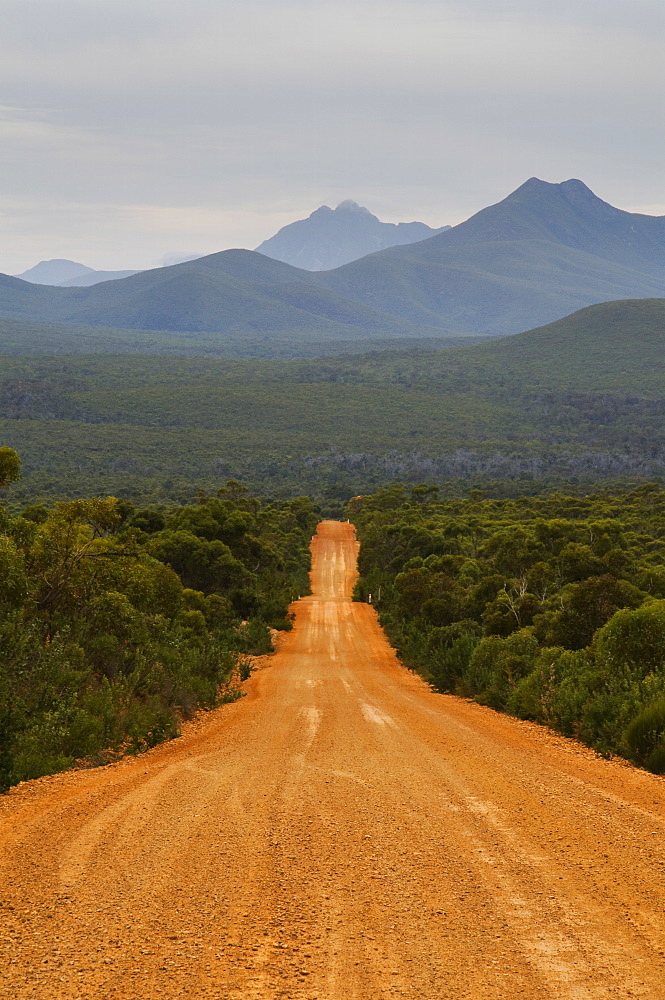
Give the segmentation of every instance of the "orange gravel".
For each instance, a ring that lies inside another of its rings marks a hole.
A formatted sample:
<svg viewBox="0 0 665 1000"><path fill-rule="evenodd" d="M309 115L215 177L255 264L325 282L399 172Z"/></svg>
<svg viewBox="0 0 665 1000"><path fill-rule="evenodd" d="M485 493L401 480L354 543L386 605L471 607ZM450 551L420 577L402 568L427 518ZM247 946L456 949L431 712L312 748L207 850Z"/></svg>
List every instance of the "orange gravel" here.
<svg viewBox="0 0 665 1000"><path fill-rule="evenodd" d="M0 799L0 997L49 1000L185 998L343 1000L408 997L417 1000L665 998L665 786L661 779L597 756L540 728L432 691L399 664L378 627L373 609L350 601L357 549L352 526L324 521L313 543L313 595L298 602L296 626L246 684L247 697L203 716L185 729L184 736L145 755L96 770L72 772L24 784Z"/></svg>

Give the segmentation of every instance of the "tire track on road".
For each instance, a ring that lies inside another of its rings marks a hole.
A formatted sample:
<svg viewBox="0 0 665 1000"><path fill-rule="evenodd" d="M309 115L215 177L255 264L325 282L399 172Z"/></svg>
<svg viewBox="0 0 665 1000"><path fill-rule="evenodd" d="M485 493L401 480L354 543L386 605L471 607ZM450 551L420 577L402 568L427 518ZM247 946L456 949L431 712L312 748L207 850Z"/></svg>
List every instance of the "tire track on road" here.
<svg viewBox="0 0 665 1000"><path fill-rule="evenodd" d="M350 601L358 553L352 525L324 521L313 542L312 595L297 602L295 628L281 638L279 653L264 659L245 687L247 697L198 718L179 739L139 757L93 771L72 772L23 784L0 800L0 997L4 1000L214 1000L379 1000L408 997L412 1000L600 1000L665 997L665 786L662 779L596 757L593 752L541 729L455 698L435 694L399 664L378 625L373 608Z"/></svg>

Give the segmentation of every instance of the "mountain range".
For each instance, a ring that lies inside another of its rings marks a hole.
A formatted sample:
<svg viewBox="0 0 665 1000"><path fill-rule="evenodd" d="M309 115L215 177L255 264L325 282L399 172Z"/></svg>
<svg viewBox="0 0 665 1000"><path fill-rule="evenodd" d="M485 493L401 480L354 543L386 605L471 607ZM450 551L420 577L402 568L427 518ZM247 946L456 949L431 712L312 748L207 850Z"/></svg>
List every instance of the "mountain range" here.
<svg viewBox="0 0 665 1000"><path fill-rule="evenodd" d="M413 324L352 301L325 287L318 287L312 282L313 275L249 250L229 250L170 267L141 272L122 280L102 283L89 288L47 287L0 274L0 314L9 318L120 328L172 331L212 331L224 334L270 335L283 332L302 337L406 336L414 334Z"/></svg>
<svg viewBox="0 0 665 1000"><path fill-rule="evenodd" d="M257 248L264 255L307 270L324 270L339 266L376 251L400 244L406 244L422 240L450 228L445 226L435 230L421 222L391 224L382 222L365 208L348 199L333 210L326 206L320 207L307 218L284 227ZM136 274L138 270L96 270L78 262L65 259L43 260L33 267L15 276L32 283L62 287L88 287L105 281L121 279ZM167 254L163 261L165 267L195 259L200 255Z"/></svg>
<svg viewBox="0 0 665 1000"><path fill-rule="evenodd" d="M392 248L318 277L320 283L360 304L373 306L410 322L442 327L451 333L508 334L556 320L584 306L608 300L665 296L665 218L629 213L608 205L577 179L553 185L533 177L505 199L444 233L408 247Z"/></svg>
<svg viewBox="0 0 665 1000"><path fill-rule="evenodd" d="M305 270L322 271L333 269L372 253L394 246L415 243L452 228L448 225L434 230L422 222L401 223L395 224L382 222L365 208L350 200L345 200L334 209L322 205L306 219L294 222L280 229L277 234L259 245L257 252Z"/></svg>
<svg viewBox="0 0 665 1000"><path fill-rule="evenodd" d="M591 304L620 299L665 297L665 218L624 212L602 201L578 179L555 184L532 178L501 202L483 210L457 226L416 243L391 247L329 271L312 272L247 250L230 250L165 268L158 268L88 288L47 287L0 275L0 315L13 319L147 330L182 331L270 337L284 332L297 338L414 337L510 334L550 322Z"/></svg>

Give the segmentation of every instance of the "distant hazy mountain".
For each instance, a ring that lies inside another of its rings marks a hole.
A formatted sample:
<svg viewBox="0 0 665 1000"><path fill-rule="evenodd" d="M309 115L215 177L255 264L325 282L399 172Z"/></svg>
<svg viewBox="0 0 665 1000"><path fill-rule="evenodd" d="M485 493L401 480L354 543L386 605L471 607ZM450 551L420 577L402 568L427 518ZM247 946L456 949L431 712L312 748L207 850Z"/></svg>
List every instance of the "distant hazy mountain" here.
<svg viewBox="0 0 665 1000"><path fill-rule="evenodd" d="M165 254L155 266L167 267L197 259L198 259L206 255L200 252L182 252L176 251Z"/></svg>
<svg viewBox="0 0 665 1000"><path fill-rule="evenodd" d="M59 287L89 287L93 285L108 281L114 281L134 275L141 272L133 270L105 271L100 270L82 274L59 283Z"/></svg>
<svg viewBox="0 0 665 1000"><path fill-rule="evenodd" d="M382 222L365 208L347 199L333 210L327 206L320 207L307 218L283 227L278 233L257 247L257 251L267 256L309 271L328 270L356 260L368 254L397 245L414 243L447 230L450 226L433 229L423 223L417 222L395 224Z"/></svg>
<svg viewBox="0 0 665 1000"><path fill-rule="evenodd" d="M80 263L65 259L54 259L46 261L42 261L31 268L15 276L21 279L35 284L54 285L88 274L95 274L94 270Z"/></svg>
<svg viewBox="0 0 665 1000"><path fill-rule="evenodd" d="M145 330L218 332L231 335L268 338L282 333L296 339L417 337L508 334L549 323L588 305L620 299L665 297L665 218L628 213L606 204L577 179L554 185L532 178L500 203L485 209L457 227L413 244L392 247L329 271L311 272L245 249L226 251L170 267L158 268L87 288L47 287L0 274L0 315L11 319Z"/></svg>
<svg viewBox="0 0 665 1000"><path fill-rule="evenodd" d="M93 285L104 281L121 279L137 273L133 270L111 271L98 271L79 263L65 259L55 259L47 261L42 261L33 267L15 277L36 284L59 286L69 286L84 287Z"/></svg>
<svg viewBox="0 0 665 1000"><path fill-rule="evenodd" d="M446 232L410 246L394 247L317 276L317 282L345 297L415 323L443 326L448 332L488 335L512 333L556 320L584 306L611 300L665 296L665 218L623 212L603 201L578 179L553 185L533 177L505 199Z"/></svg>
<svg viewBox="0 0 665 1000"><path fill-rule="evenodd" d="M313 274L248 250L229 250L173 266L141 272L119 281L106 282L90 288L53 287L31 284L14 277L0 275L0 314L8 318L142 330L219 332L229 334L268 335L283 332L292 337L342 337L441 336L440 332L414 326L371 307L360 305L313 283Z"/></svg>

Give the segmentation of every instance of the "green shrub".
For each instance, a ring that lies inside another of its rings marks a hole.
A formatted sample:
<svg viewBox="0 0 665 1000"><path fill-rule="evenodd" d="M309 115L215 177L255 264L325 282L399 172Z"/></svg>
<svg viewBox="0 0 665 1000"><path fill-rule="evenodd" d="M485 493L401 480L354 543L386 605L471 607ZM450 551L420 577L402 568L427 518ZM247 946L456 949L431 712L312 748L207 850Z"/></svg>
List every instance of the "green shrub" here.
<svg viewBox="0 0 665 1000"><path fill-rule="evenodd" d="M262 503L236 487L213 499L201 496L199 504L167 511L135 513L132 505L111 499L78 500L28 512L29 517L12 517L0 507L0 791L19 781L64 769L79 761L96 762L128 749L137 753L178 734L180 723L202 707L210 708L231 697L227 684L242 653L271 652L270 624L290 625L287 607L294 593L305 592L309 562L308 541L317 518L309 500Z"/></svg>
<svg viewBox="0 0 665 1000"><path fill-rule="evenodd" d="M481 703L497 709L504 709L511 694L516 686L531 670L538 650L538 645L532 630L527 628L506 637L490 636L483 638L476 647L471 655L468 668L463 677L464 683L469 692Z"/></svg>
<svg viewBox="0 0 665 1000"><path fill-rule="evenodd" d="M636 760L655 773L665 773L665 698L661 698L644 709L636 716L625 731L625 740Z"/></svg>
<svg viewBox="0 0 665 1000"><path fill-rule="evenodd" d="M665 492L657 485L642 485L624 493L604 492L575 496L562 493L521 496L497 486L491 491L471 490L466 498L452 492L440 499L419 488L417 499L401 488L382 490L348 506L361 540L359 598L381 590L380 620L400 658L440 690L473 697L480 703L549 725L607 754L622 753L654 769L662 767L663 742L639 753L629 748L626 732L645 707L665 698Z"/></svg>

